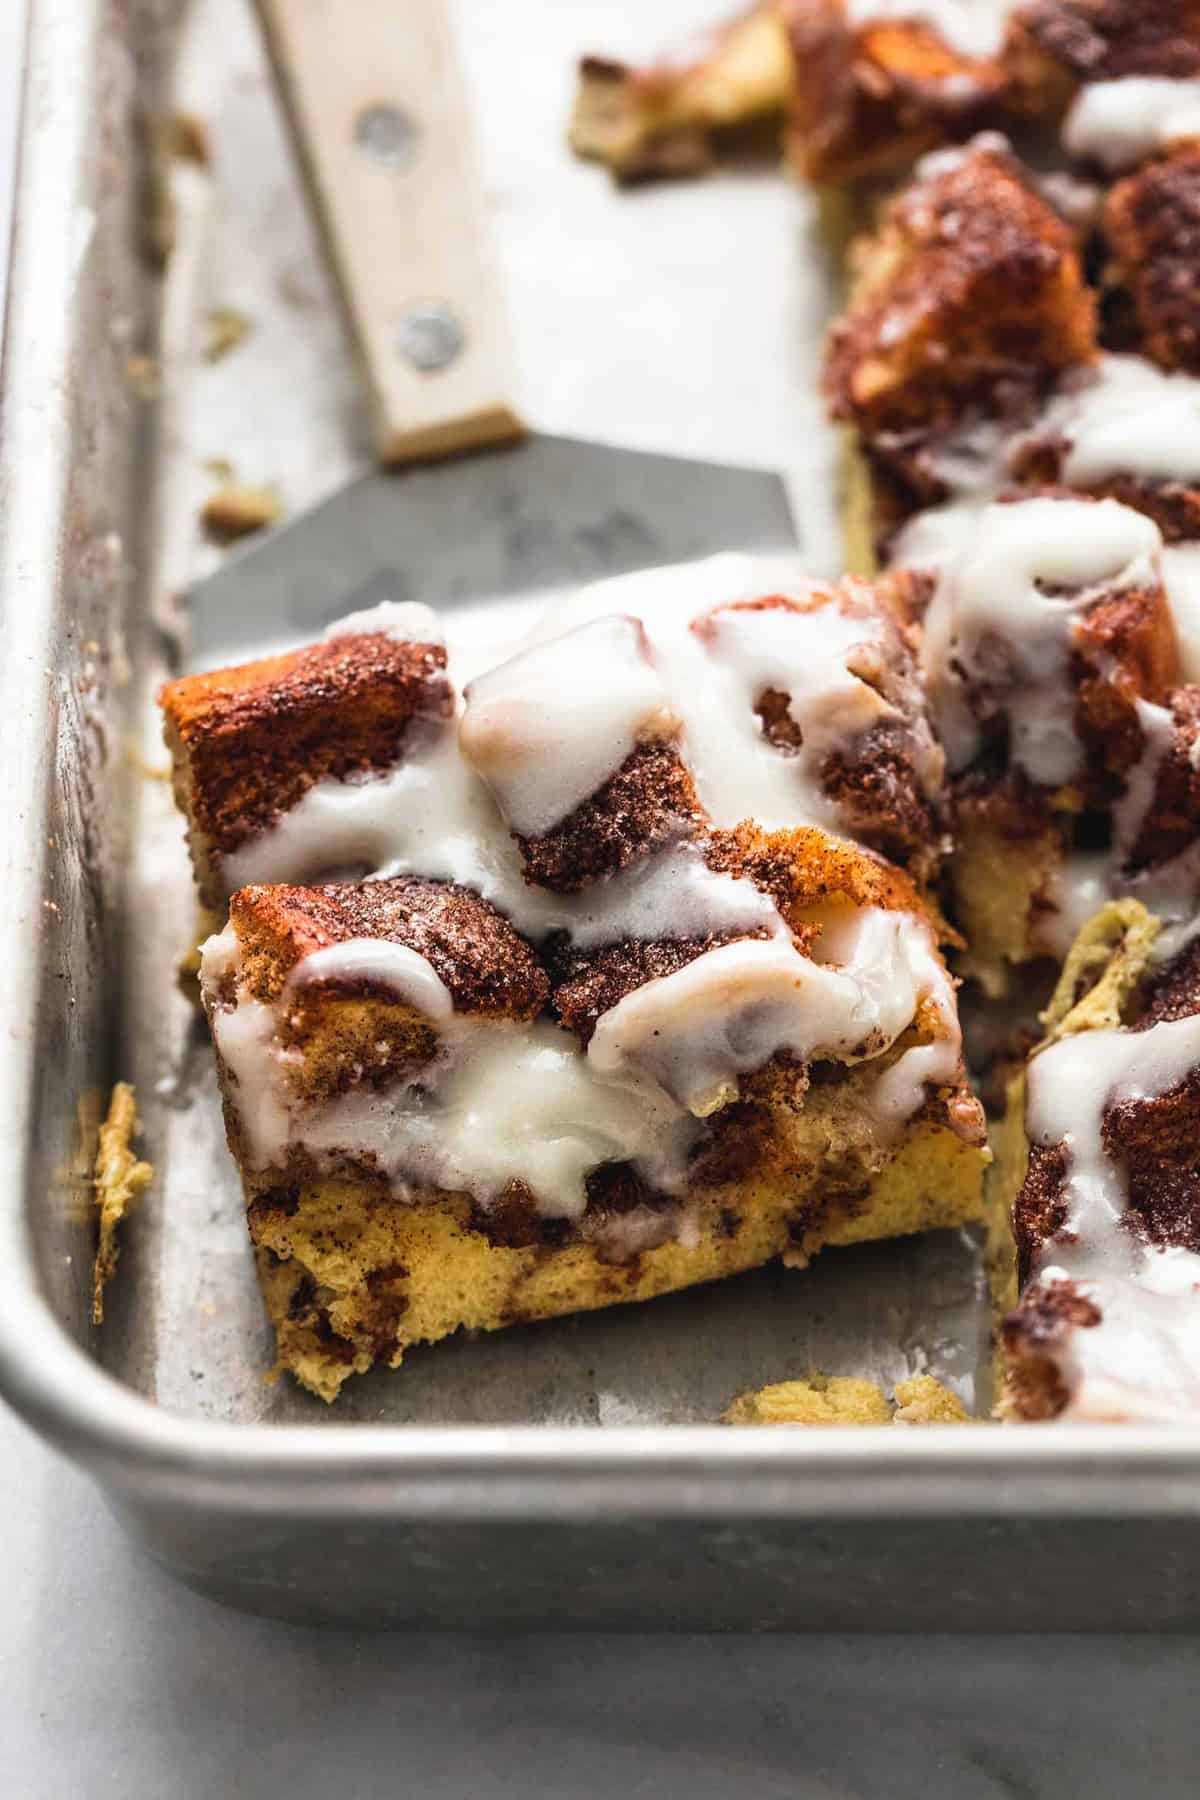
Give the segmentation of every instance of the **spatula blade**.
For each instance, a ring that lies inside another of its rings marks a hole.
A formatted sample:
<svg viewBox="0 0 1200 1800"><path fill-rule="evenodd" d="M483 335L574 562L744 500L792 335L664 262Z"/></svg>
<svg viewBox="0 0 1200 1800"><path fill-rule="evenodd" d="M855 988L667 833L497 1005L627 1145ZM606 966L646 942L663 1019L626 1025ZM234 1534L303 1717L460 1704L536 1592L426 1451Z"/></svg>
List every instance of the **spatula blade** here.
<svg viewBox="0 0 1200 1800"><path fill-rule="evenodd" d="M233 556L191 592L188 661L198 669L239 660L271 645L305 641L336 619L387 599L419 600L440 609L497 599L545 596L601 577L730 550L779 555L795 552L798 539L784 484L776 473L628 450L542 434L509 448L394 474L370 471L255 545Z"/></svg>

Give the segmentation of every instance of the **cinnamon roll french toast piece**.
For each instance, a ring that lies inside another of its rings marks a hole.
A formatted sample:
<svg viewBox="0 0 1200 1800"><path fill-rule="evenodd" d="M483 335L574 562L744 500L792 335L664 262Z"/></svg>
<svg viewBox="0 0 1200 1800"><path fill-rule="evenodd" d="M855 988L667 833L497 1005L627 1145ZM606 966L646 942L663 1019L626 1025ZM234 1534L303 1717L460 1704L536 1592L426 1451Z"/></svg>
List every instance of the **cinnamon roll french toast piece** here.
<svg viewBox="0 0 1200 1800"><path fill-rule="evenodd" d="M785 136L789 163L803 179L827 190L903 174L920 154L1008 121L1023 102L1004 59L1004 22L1002 8L960 6L899 8L864 0L779 0L795 67Z"/></svg>
<svg viewBox="0 0 1200 1800"><path fill-rule="evenodd" d="M1075 233L1037 188L1003 141L983 136L962 149L929 158L887 208L877 230L855 246L851 298L828 335L824 384L831 417L850 427L870 486L870 534L876 544L886 542L915 510L939 505L990 474L995 441L1030 420L1063 372L1094 362L1098 352L1096 308Z"/></svg>
<svg viewBox="0 0 1200 1800"><path fill-rule="evenodd" d="M922 658L950 773L956 847L950 867L951 912L968 944L968 965L991 993L1003 992L1013 966L1045 957L1061 961L1078 929L1107 899L1138 894L1174 922L1186 921L1200 905L1200 772L1195 768L1199 690L1182 683L1174 614L1163 580L1161 535L1149 517L1117 502L1054 492L995 504L981 511L962 548L941 570L926 619Z"/></svg>
<svg viewBox="0 0 1200 1800"><path fill-rule="evenodd" d="M904 581L821 586L728 558L599 584L550 618L505 659L461 681L457 651L437 667L454 689L451 716L403 728L388 768L319 774L296 798L290 778L268 823L234 852L260 878L232 893L229 924L205 945L201 981L222 1074L230 1142L241 1169L262 1281L284 1365L328 1399L348 1374L453 1332L637 1299L784 1256L802 1263L822 1245L954 1224L978 1214L984 1150L982 1115L963 1074L955 994L937 945L945 929L924 890L944 848L944 767L924 707ZM289 676L263 664L226 682L238 694ZM345 699L331 693L325 731L336 741ZM912 863L908 874L867 845L882 839ZM204 773L178 789L195 810ZM371 878L329 880L341 864Z"/></svg>
<svg viewBox="0 0 1200 1800"><path fill-rule="evenodd" d="M424 727L442 725L453 713L453 694L445 675L446 652L430 610L395 604L345 621L320 643L249 664L185 677L167 684L160 696L177 802L188 822L190 850L201 903L214 911L253 872L238 859L320 783L348 784L388 772Z"/></svg>
<svg viewBox="0 0 1200 1800"><path fill-rule="evenodd" d="M1049 1013L1047 1036L1010 1092L1009 1153L1000 1173L1012 1204L1021 1296L1003 1322L1004 1416L1015 1419L1194 1421L1200 1417L1200 950L1196 936L1170 929L1134 900L1111 904L1082 933L1068 959Z"/></svg>
<svg viewBox="0 0 1200 1800"><path fill-rule="evenodd" d="M1170 543L1193 543L1200 534L1196 497L1200 292L1194 267L1200 234L1200 13L1190 1L1147 12L1122 0L1018 6L1009 23L1006 56L1018 87L1050 109L1055 82L1071 103L1058 152L1037 151L1035 174L995 134L982 134L959 150L927 158L851 248L851 299L830 333L825 382L831 416L852 426L846 528L853 566L927 559L925 517L952 506L960 522L1011 483L1057 484L1118 498L1151 512ZM1021 285L1038 266L1048 281L1060 266L1078 303L1059 316ZM1195 586L1189 557L1178 579ZM1028 311L1029 342L1021 344L1022 311ZM916 515L915 540L903 527Z"/></svg>

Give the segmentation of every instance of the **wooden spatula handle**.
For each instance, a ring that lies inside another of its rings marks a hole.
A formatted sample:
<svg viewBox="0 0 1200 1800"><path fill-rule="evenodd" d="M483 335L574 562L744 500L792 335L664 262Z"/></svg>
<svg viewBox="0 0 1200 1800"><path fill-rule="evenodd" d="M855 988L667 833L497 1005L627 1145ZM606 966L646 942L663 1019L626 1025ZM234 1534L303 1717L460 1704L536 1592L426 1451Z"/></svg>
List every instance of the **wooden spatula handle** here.
<svg viewBox="0 0 1200 1800"><path fill-rule="evenodd" d="M364 369L378 454L387 463L442 455L520 436L523 428L512 407L513 357L498 273L489 243L475 145L466 96L443 0L256 0L278 84Z"/></svg>

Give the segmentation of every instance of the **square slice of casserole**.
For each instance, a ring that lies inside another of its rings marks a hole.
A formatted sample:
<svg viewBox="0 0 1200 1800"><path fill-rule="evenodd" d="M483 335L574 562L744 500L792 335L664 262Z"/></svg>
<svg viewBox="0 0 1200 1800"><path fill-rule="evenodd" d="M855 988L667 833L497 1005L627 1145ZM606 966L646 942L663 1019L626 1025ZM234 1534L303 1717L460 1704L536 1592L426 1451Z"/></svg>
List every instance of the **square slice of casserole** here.
<svg viewBox="0 0 1200 1800"><path fill-rule="evenodd" d="M367 742L354 681L323 680L309 653L172 684L162 696L200 880L231 895L228 925L204 946L201 984L220 1065L230 1143L241 1169L262 1283L286 1368L327 1399L348 1375L462 1328L482 1329L650 1296L784 1257L802 1264L821 1246L951 1225L979 1215L983 1118L963 1073L955 991L938 948L946 930L928 891L947 848L943 760L929 724L904 582L822 584L724 558L596 585L498 659L443 645L431 614L391 608L333 629L327 650L349 672L368 654L400 697ZM265 722L300 719L270 732L258 787L252 773ZM217 738L230 762L196 756ZM239 799L221 812L235 770Z"/></svg>

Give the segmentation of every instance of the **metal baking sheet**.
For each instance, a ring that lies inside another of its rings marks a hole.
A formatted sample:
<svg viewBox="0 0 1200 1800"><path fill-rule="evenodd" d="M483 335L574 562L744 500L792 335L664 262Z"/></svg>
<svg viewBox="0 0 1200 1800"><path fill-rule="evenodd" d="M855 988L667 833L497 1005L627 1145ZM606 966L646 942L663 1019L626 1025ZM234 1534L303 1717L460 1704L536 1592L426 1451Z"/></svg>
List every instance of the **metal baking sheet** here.
<svg viewBox="0 0 1200 1800"><path fill-rule="evenodd" d="M277 480L291 509L328 493L364 455L342 340L241 0L109 8L99 0L34 0L18 236L2 414L7 492L0 535L6 654L0 663L7 808L0 877L15 954L0 960L2 1158L0 1382L15 1405L98 1476L133 1529L185 1579L232 1603L304 1618L406 1623L816 1627L1172 1625L1200 1619L1200 1437L1139 1429L734 1432L711 1423L738 1390L814 1368L884 1381L928 1369L986 1407L987 1309L977 1247L967 1233L827 1253L800 1275L774 1268L655 1303L412 1351L403 1371L356 1379L332 1412L291 1385L263 1381L271 1359L203 1029L173 980L193 911L181 831L161 765L153 687L180 654L179 593L214 561L194 522L216 458L252 481ZM635 5L463 2L459 30L481 92L485 147L532 417L547 429L789 470L814 566L830 567L829 486L806 383L825 299L818 252L805 246L802 202L767 168L746 167L703 185L620 198L558 143L573 51L640 28ZM103 1331L87 1326L91 1241L87 1171L101 1099L118 1075L135 1079L158 1180L127 1236ZM163 281L131 253L147 205L139 121L176 103L208 120L214 164L173 168L176 246ZM228 305L248 315L252 334L226 361L204 359L205 314ZM145 400L144 363L151 356L163 371L157 401ZM693 12L675 0L655 20L665 33Z"/></svg>

